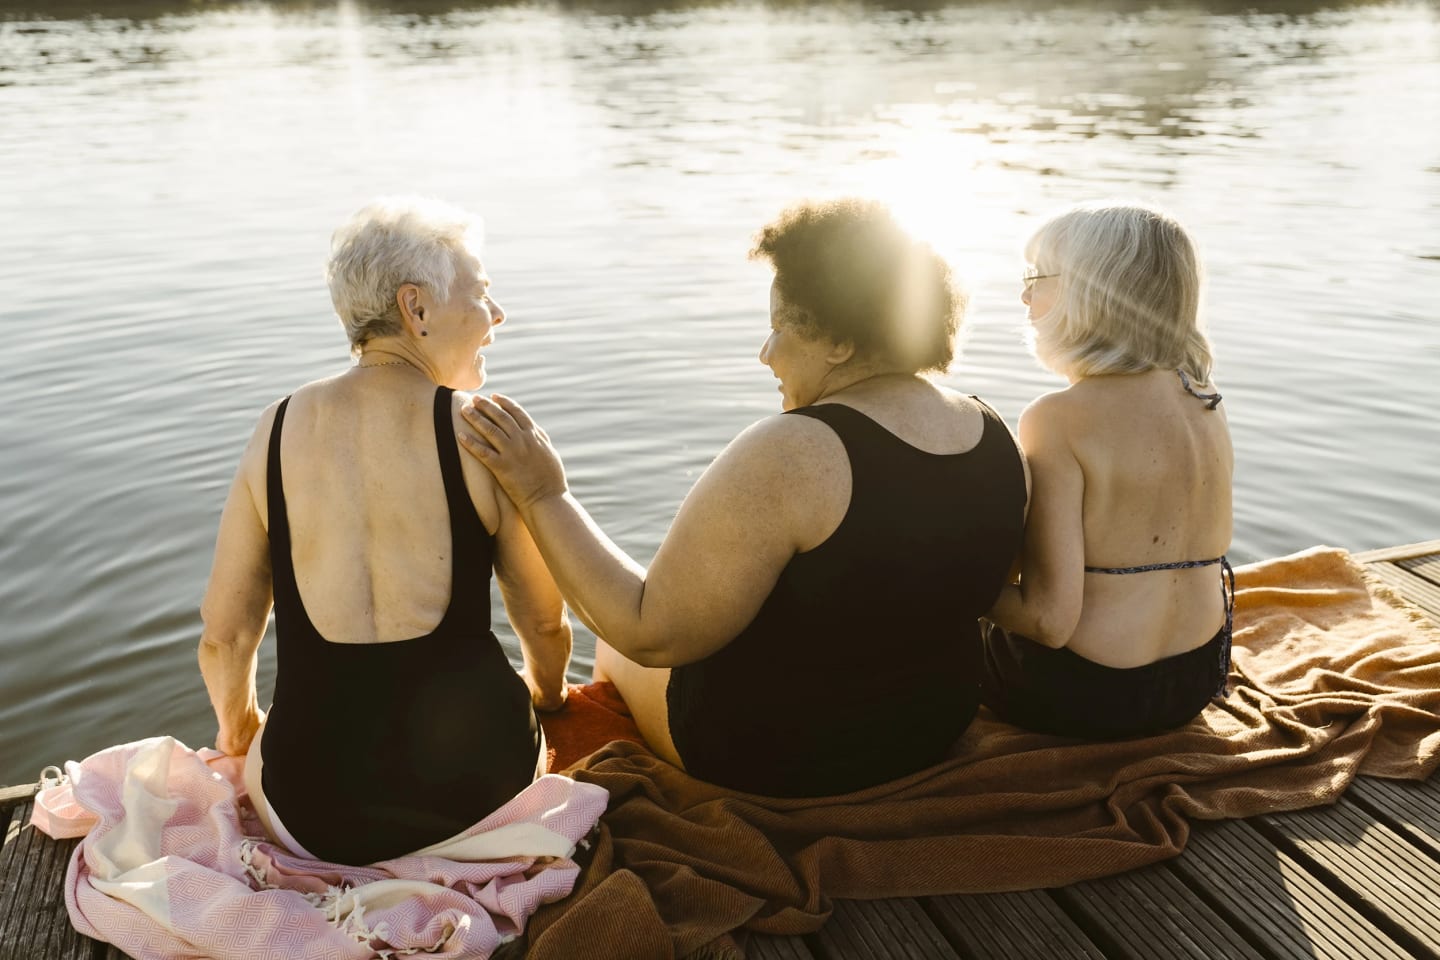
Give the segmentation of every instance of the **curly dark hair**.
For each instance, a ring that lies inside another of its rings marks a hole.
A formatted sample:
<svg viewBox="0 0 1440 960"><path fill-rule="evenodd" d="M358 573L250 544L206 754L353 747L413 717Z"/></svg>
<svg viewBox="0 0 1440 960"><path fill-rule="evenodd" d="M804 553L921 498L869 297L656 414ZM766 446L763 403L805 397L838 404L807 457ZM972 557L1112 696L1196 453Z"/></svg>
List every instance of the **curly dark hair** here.
<svg viewBox="0 0 1440 960"><path fill-rule="evenodd" d="M768 259L774 268L776 288L790 309L782 319L810 336L822 335L835 342L853 344L858 357L911 371L944 371L954 359L955 339L967 301L954 284L949 264L927 244L914 239L901 228L886 206L876 201L851 198L821 202L805 201L790 207L756 236L751 259Z"/></svg>

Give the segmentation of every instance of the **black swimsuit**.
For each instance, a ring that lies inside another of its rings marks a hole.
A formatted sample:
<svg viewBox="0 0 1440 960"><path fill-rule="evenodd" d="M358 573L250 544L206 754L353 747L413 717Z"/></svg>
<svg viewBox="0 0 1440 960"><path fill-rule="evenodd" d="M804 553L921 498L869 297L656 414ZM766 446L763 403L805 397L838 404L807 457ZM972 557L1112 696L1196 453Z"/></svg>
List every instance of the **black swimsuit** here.
<svg viewBox="0 0 1440 960"><path fill-rule="evenodd" d="M1033 730L1089 739L1111 739L1148 734L1179 726L1196 716L1212 698L1225 696L1230 663L1234 602L1234 573L1225 555L1211 559L1157 563L1128 567L1083 567L1086 573L1121 575L1219 565L1226 622L1210 640L1198 648L1134 668L1109 668L1076 654L1067 647L1050 648L991 623L985 626L985 677L982 701L1005 720ZM1218 393L1204 394L1195 391L1183 371L1177 371L1186 392L1203 401L1213 411L1222 399Z"/></svg>
<svg viewBox="0 0 1440 960"><path fill-rule="evenodd" d="M996 413L984 406L984 433L975 448L955 455L934 455L912 446L854 408L831 402L788 411L823 422L841 439L850 463L850 507L827 541L790 559L753 621L732 641L706 659L673 669L667 693L670 735L689 774L723 786L769 796L824 796L844 793L907 775L940 761L978 709L981 656L978 620L998 595L1021 543L1025 495L1022 460L1013 438Z"/></svg>
<svg viewBox="0 0 1440 960"><path fill-rule="evenodd" d="M267 492L277 645L276 690L261 744L265 797L293 838L316 857L357 866L409 853L455 835L508 801L535 778L540 739L527 687L511 666L490 627L489 583L494 542L477 515L465 488L451 416L451 389L437 388L434 406L435 435L450 518L452 559L451 600L441 623L426 637L387 643L333 643L318 634L301 602L292 564L290 533L281 473L280 438L288 397L277 410L269 445Z"/></svg>

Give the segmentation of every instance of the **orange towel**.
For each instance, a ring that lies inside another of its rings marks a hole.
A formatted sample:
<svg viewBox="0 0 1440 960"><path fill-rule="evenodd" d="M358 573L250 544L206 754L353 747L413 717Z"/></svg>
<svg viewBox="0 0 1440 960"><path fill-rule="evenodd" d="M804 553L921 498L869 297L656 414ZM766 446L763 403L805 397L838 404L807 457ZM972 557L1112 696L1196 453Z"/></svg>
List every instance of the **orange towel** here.
<svg viewBox="0 0 1440 960"><path fill-rule="evenodd" d="M565 707L558 712L538 714L545 733L548 753L547 772L557 773L567 769L612 741L629 741L640 744L643 740L626 704L612 683L603 682L584 685L570 684Z"/></svg>

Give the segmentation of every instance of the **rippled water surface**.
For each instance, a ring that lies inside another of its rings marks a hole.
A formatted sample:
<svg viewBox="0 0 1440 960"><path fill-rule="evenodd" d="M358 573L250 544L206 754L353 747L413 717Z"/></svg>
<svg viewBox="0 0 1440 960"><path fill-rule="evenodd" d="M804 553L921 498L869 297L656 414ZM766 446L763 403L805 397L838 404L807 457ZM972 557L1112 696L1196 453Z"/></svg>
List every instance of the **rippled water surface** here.
<svg viewBox="0 0 1440 960"><path fill-rule="evenodd" d="M263 405L348 361L320 274L330 229L373 193L418 190L449 198L486 215L488 267L511 317L490 355L491 385L524 399L563 449L576 491L622 546L648 559L691 482L731 435L778 407L773 380L754 358L766 330L767 271L745 259L749 235L792 198L853 192L881 197L953 259L973 295L963 357L946 382L989 399L1012 422L1029 399L1059 384L1023 351L1019 244L1044 212L1066 202L1119 193L1160 200L1192 226L1209 255L1209 317L1237 448L1236 557L1246 561L1324 542L1359 549L1440 536L1440 384L1440 9L1433 3L1239 9L981 4L908 10L866 5L745 4L642 10L620 6L202 2L26 5L0 0L0 444L0 624L0 783L32 780L42 765L157 732L209 744L214 722L194 662L201 597L223 496L242 445ZM273 676L273 641L264 645L262 699ZM577 641L576 678L588 673L589 638Z"/></svg>

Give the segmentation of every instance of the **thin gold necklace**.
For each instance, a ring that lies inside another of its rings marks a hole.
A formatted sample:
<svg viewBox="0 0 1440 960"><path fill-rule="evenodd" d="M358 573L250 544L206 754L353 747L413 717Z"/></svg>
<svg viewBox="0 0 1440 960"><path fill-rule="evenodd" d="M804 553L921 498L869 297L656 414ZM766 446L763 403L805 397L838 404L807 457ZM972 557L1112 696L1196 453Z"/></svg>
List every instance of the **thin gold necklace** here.
<svg viewBox="0 0 1440 960"><path fill-rule="evenodd" d="M397 360L385 361L374 363L362 363L357 360L356 365L356 369L366 369L387 366L415 366L407 360Z"/></svg>

